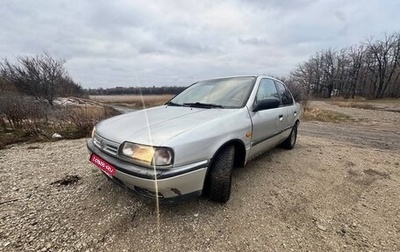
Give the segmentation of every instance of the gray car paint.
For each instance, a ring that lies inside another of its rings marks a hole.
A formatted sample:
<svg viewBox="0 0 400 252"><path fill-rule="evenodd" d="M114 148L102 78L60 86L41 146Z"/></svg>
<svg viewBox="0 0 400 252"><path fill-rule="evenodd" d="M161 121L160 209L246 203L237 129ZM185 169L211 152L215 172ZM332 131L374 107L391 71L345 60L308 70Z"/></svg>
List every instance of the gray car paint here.
<svg viewBox="0 0 400 252"><path fill-rule="evenodd" d="M172 148L175 154L173 167L170 169L177 169L198 162L209 162L221 146L228 142L233 140L243 144L246 150L246 156L245 161L277 145L289 136L291 130L284 130L293 126L300 115L300 108L299 104L262 111L252 112L255 95L261 79L271 77L258 76L255 84L247 102L244 107L235 109L179 107L165 105L121 115L101 122L96 127L96 133L102 137L119 144L128 141L136 143L157 146L164 146ZM193 190L189 188L177 188L186 193L200 189L198 184ZM196 178L203 183L205 173L200 173L202 177ZM127 176L119 174L120 179L124 178L128 181ZM160 190L169 191L170 188L159 188ZM133 181L139 181L135 178L131 178L129 184ZM173 184L173 180L169 180L168 185ZM153 187L151 183L146 188ZM180 176L180 181L185 177ZM257 143L260 139L264 141ZM278 117L283 114L283 118Z"/></svg>

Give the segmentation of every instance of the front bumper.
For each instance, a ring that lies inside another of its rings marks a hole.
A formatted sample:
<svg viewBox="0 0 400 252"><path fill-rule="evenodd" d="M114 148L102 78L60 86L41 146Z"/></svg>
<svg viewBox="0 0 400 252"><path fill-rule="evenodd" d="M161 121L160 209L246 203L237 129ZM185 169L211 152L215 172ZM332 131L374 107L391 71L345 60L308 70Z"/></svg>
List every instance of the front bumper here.
<svg viewBox="0 0 400 252"><path fill-rule="evenodd" d="M136 192L144 196L151 197L157 197L161 199L170 199L179 197L183 197L194 194L199 195L202 191L208 165L208 161L197 162L192 164L165 170L156 170L143 167L118 159L102 152L99 148L95 146L91 139L87 142L87 146L90 152L95 154L114 166L117 170L111 179L118 184Z"/></svg>

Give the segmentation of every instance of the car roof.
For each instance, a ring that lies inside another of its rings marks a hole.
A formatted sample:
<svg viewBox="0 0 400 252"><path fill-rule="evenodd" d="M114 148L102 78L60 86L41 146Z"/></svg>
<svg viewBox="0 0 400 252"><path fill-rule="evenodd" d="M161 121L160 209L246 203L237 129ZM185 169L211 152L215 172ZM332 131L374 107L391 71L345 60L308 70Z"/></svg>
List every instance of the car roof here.
<svg viewBox="0 0 400 252"><path fill-rule="evenodd" d="M206 79L203 80L212 80L221 79L232 78L249 77L262 78L266 78L275 79L273 80L282 81L274 77L266 75L233 75L231 76L226 76L214 78Z"/></svg>

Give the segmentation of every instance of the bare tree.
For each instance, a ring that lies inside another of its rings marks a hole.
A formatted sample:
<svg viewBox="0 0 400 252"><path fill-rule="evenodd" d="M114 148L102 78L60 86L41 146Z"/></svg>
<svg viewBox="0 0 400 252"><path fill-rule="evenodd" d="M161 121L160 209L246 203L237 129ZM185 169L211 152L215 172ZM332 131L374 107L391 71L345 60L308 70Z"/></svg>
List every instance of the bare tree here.
<svg viewBox="0 0 400 252"><path fill-rule="evenodd" d="M379 40L375 42L370 39L368 40L367 45L366 63L369 70L373 77L372 83L373 85L373 98L382 98L389 84L392 80L392 78L396 78L395 74L396 70L399 66L400 48L400 42L398 34L394 34L389 36L387 34L383 40Z"/></svg>
<svg viewBox="0 0 400 252"><path fill-rule="evenodd" d="M353 46L349 48L348 53L349 66L348 67L348 75L349 77L348 82L346 86L347 90L346 95L348 97L354 98L356 93L356 89L359 84L361 71L362 70L364 53L364 47L362 46L356 47L358 46Z"/></svg>
<svg viewBox="0 0 400 252"><path fill-rule="evenodd" d="M335 52L330 49L326 50L328 51L323 52L322 57L322 63L323 69L322 67L323 75L323 83L326 88L325 95L329 98L331 98L332 90L333 92L334 82L334 78L337 70L336 67L336 61L335 63L336 57L336 52Z"/></svg>
<svg viewBox="0 0 400 252"><path fill-rule="evenodd" d="M67 96L79 96L83 95L84 92L82 86L76 83L68 76L64 76L64 77L62 80L61 85L58 86L57 93L58 95Z"/></svg>
<svg viewBox="0 0 400 252"><path fill-rule="evenodd" d="M295 70L291 72L289 79L293 79L297 83L301 83L308 86L310 91L313 95L327 97L329 98L334 95L354 98L357 95L374 98L391 97L400 97L400 34L396 33L386 37L382 40L376 40L369 39L366 43L359 46L354 46L336 51L330 49L318 52L307 61L299 65Z"/></svg>
<svg viewBox="0 0 400 252"><path fill-rule="evenodd" d="M0 64L1 76L7 81L12 84L21 92L32 96L41 101L46 101L51 105L53 105L53 101L56 96L58 90L66 80L70 80L64 67L65 60L52 58L49 54L46 53L37 57L22 56L17 58L17 64L13 64L5 58Z"/></svg>

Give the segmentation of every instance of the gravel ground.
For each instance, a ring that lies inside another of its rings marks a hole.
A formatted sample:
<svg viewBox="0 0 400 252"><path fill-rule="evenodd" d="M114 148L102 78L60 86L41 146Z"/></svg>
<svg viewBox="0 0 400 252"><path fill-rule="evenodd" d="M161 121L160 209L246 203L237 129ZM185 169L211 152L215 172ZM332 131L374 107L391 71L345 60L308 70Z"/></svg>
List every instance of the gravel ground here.
<svg viewBox="0 0 400 252"><path fill-rule="evenodd" d="M158 213L155 203L145 201L119 188L106 180L99 170L89 163L84 139L49 143L22 144L0 151L0 251L345 251L400 251L400 146L400 113L335 107L319 102L312 105L351 114L357 121L341 124L306 122L301 124L297 146L291 151L275 149L250 162L243 168L234 170L232 197L228 203L221 205L199 198L177 204L161 205ZM70 185L62 184L68 174Z"/></svg>

